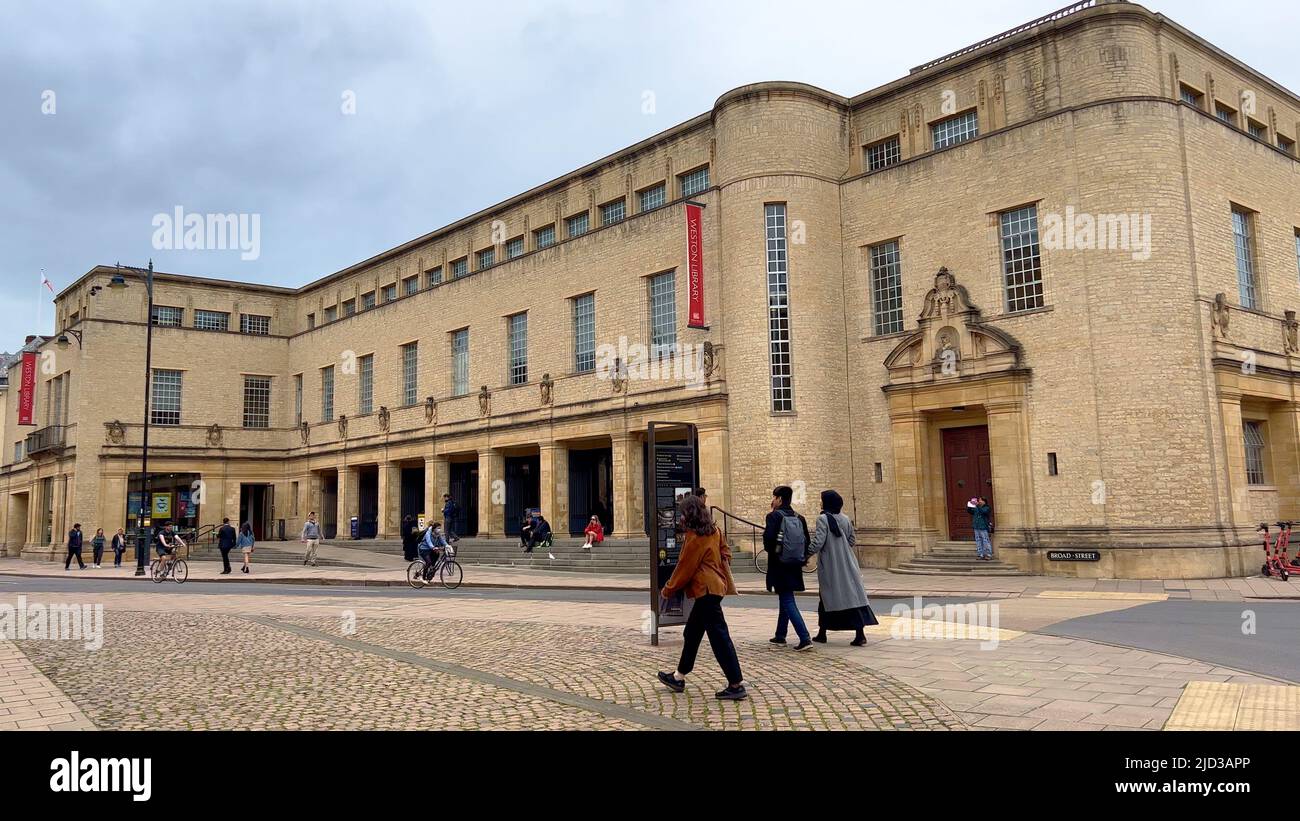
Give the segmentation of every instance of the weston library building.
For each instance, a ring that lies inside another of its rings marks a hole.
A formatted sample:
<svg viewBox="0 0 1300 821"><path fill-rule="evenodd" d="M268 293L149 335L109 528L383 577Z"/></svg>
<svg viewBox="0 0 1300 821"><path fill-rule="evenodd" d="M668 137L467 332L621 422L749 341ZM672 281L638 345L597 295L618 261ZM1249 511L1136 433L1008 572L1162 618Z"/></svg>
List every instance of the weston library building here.
<svg viewBox="0 0 1300 821"><path fill-rule="evenodd" d="M459 533L500 538L517 531L522 510L539 506L559 534L579 533L594 514L615 539L646 539L647 429L651 423L693 423L700 480L713 507L761 523L776 484L797 487L796 509L813 516L826 487L844 495L864 566L906 570L972 542L968 499L990 500L997 560L1019 572L1116 578L1227 577L1259 572L1258 522L1300 518L1300 97L1162 15L1125 1L1089 0L915 68L899 79L850 98L795 82L763 82L727 91L708 112L559 178L297 289L157 272L151 313L143 270L96 266L57 296L55 336L34 338L8 366L0 476L0 547L7 556L61 556L68 527L134 528L139 509L197 530L229 518L252 522L262 538L296 537L309 510L319 512L328 538L393 539L406 515L439 518L444 493L460 503ZM149 489L146 499L141 462L147 412ZM146 346L151 338L150 403L145 407Z"/></svg>

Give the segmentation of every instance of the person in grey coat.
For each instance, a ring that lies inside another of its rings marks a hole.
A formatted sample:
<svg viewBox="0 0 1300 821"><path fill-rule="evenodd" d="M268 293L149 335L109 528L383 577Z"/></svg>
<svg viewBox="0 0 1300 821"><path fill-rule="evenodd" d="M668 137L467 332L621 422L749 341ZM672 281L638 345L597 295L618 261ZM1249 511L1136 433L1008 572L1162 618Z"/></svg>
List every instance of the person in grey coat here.
<svg viewBox="0 0 1300 821"><path fill-rule="evenodd" d="M818 555L817 571L819 584L818 633L811 641L825 643L827 630L855 630L854 646L866 645L864 627L878 624L862 582L860 569L854 550L855 537L853 524L849 518L841 513L844 499L832 489L821 493L822 511L817 518L809 550L810 555Z"/></svg>

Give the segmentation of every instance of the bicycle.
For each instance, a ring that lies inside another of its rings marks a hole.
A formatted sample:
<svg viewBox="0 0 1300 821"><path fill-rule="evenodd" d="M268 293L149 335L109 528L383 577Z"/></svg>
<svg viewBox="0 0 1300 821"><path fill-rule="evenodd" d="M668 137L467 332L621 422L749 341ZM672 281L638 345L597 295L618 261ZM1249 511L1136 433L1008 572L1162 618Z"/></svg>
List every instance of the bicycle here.
<svg viewBox="0 0 1300 821"><path fill-rule="evenodd" d="M769 554L767 550L760 548L754 552L754 564L756 569L761 573L766 574L768 566ZM802 571L805 574L815 573L817 568L817 554L809 554L803 566Z"/></svg>
<svg viewBox="0 0 1300 821"><path fill-rule="evenodd" d="M449 545L438 554L431 568L423 558L418 558L408 565L407 574L408 584L415 589L420 589L431 585L433 579L436 575L443 588L450 590L457 590L463 579L463 568L454 560L455 548Z"/></svg>
<svg viewBox="0 0 1300 821"><path fill-rule="evenodd" d="M154 583L161 584L166 578L170 577L179 584L183 584L188 579L188 567L186 562L173 554L173 557L164 570L160 559L154 559L151 564L151 578Z"/></svg>

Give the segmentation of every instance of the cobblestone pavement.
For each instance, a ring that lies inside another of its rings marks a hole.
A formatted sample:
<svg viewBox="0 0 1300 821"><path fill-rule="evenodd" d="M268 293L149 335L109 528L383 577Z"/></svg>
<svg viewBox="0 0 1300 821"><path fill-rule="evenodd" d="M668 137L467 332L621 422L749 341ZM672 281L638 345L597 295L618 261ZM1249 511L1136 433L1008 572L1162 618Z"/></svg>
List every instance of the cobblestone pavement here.
<svg viewBox="0 0 1300 821"><path fill-rule="evenodd" d="M1159 729L1165 725L1188 684L1275 685L1277 681L1170 655L1003 628L994 643L968 638L907 639L892 634L897 620L884 614L865 648L850 648L844 633L806 654L768 645L776 613L756 608L730 608L726 613L752 695L745 703L718 703L711 695L723 683L706 641L685 693L676 696L655 682L654 671L673 667L680 648L680 630L666 631L661 647L651 647L641 630L645 607L632 604L477 598L437 590L427 597L271 595L157 593L148 585L138 593L28 594L34 600L72 602L88 596L105 605L105 645L91 653L75 642L19 642L32 670L101 728L580 728L584 729L795 728ZM1068 613L1130 607L1141 602L1029 598L1001 601L1002 622L1028 628ZM0 665L0 710L16 691ZM160 694L141 705L139 693Z"/></svg>

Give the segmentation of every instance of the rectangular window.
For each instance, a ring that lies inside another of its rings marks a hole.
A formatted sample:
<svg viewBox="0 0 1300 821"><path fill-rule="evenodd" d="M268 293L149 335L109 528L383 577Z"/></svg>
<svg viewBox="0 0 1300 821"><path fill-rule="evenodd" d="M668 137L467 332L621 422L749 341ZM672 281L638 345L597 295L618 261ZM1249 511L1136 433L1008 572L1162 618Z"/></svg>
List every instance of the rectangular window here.
<svg viewBox="0 0 1300 821"><path fill-rule="evenodd" d="M583 235L589 231L589 212L583 212L583 213L570 217L565 220L567 236L571 238Z"/></svg>
<svg viewBox="0 0 1300 821"><path fill-rule="evenodd" d="M940 121L932 125L932 134L933 148L937 150L971 140L978 136L978 122L977 111L973 109Z"/></svg>
<svg viewBox="0 0 1300 821"><path fill-rule="evenodd" d="M440 284L442 280L442 270L441 266L436 266L425 271L426 287L431 288Z"/></svg>
<svg viewBox="0 0 1300 821"><path fill-rule="evenodd" d="M525 384L527 380L527 313L521 313L508 317L509 384L514 385Z"/></svg>
<svg viewBox="0 0 1300 821"><path fill-rule="evenodd" d="M330 323L337 320L338 310L336 306L330 306L325 309L324 314L325 323Z"/></svg>
<svg viewBox="0 0 1300 821"><path fill-rule="evenodd" d="M403 406L414 406L418 400L418 342L411 342L401 347L403 389Z"/></svg>
<svg viewBox="0 0 1300 821"><path fill-rule="evenodd" d="M542 249L550 246L555 243L555 229L553 224L534 230L535 244L535 248Z"/></svg>
<svg viewBox="0 0 1300 821"><path fill-rule="evenodd" d="M1059 475L1058 461L1056 452L1048 452L1048 476L1055 476Z"/></svg>
<svg viewBox="0 0 1300 821"><path fill-rule="evenodd" d="M766 256L767 262L767 295L769 322L769 368L772 408L774 412L793 412L791 341L789 319L788 269L786 223L786 206L782 204L767 204L765 209Z"/></svg>
<svg viewBox="0 0 1300 821"><path fill-rule="evenodd" d="M899 137L896 135L883 141L870 145L866 148L867 172L874 172L901 162L901 146Z"/></svg>
<svg viewBox="0 0 1300 821"><path fill-rule="evenodd" d="M1044 297L1036 206L1032 205L1000 214L1001 243L1007 312L1015 312L1044 307Z"/></svg>
<svg viewBox="0 0 1300 821"><path fill-rule="evenodd" d="M469 389L469 329L463 329L454 332L452 336L452 381L453 395L458 396L468 395Z"/></svg>
<svg viewBox="0 0 1300 821"><path fill-rule="evenodd" d="M374 366L373 355L366 355L358 359L358 412L362 415L373 413L373 388Z"/></svg>
<svg viewBox="0 0 1300 821"><path fill-rule="evenodd" d="M667 353L676 342L676 313L675 272L670 271L650 278L648 284L649 292L651 356L657 356Z"/></svg>
<svg viewBox="0 0 1300 821"><path fill-rule="evenodd" d="M507 261L523 255L525 251L524 237L518 237L507 241L505 248Z"/></svg>
<svg viewBox="0 0 1300 821"><path fill-rule="evenodd" d="M154 370L152 376L150 424L162 426L178 426L181 421L182 382L183 378L182 372L178 370Z"/></svg>
<svg viewBox="0 0 1300 821"><path fill-rule="evenodd" d="M1215 116L1222 121L1230 124L1236 126L1237 122L1237 114L1236 110L1221 103L1216 102L1215 111Z"/></svg>
<svg viewBox="0 0 1300 821"><path fill-rule="evenodd" d="M419 288L419 280L418 276L412 276L403 280L403 294L406 296L410 296L418 292Z"/></svg>
<svg viewBox="0 0 1300 821"><path fill-rule="evenodd" d="M587 294L573 299L574 368L576 373L586 373L595 370L595 294Z"/></svg>
<svg viewBox="0 0 1300 821"><path fill-rule="evenodd" d="M1180 85L1180 97L1182 101L1191 105L1199 109L1204 109L1203 101L1205 96L1200 92L1186 85Z"/></svg>
<svg viewBox="0 0 1300 821"><path fill-rule="evenodd" d="M154 306L151 317L151 321L154 326L163 327L182 327L183 313L183 309L178 307L160 306Z"/></svg>
<svg viewBox="0 0 1300 821"><path fill-rule="evenodd" d="M626 207L625 200L621 198L617 200L600 206L601 218L602 225L606 226L618 223L624 220L626 215Z"/></svg>
<svg viewBox="0 0 1300 821"><path fill-rule="evenodd" d="M369 310L374 308L376 304L376 293L372 291L362 295L361 300L361 310Z"/></svg>
<svg viewBox="0 0 1300 821"><path fill-rule="evenodd" d="M21 441L14 444L14 464L23 461L24 457L24 442Z"/></svg>
<svg viewBox="0 0 1300 821"><path fill-rule="evenodd" d="M709 170L707 166L685 173L679 177L680 183L681 197L686 198L707 190L709 186Z"/></svg>
<svg viewBox="0 0 1300 821"><path fill-rule="evenodd" d="M395 301L398 295L398 285L395 283L383 287L383 299L385 303Z"/></svg>
<svg viewBox="0 0 1300 821"><path fill-rule="evenodd" d="M451 279L458 279L466 276L469 272L469 265L467 256L451 262Z"/></svg>
<svg viewBox="0 0 1300 821"><path fill-rule="evenodd" d="M1244 209L1233 207L1232 216L1236 262L1239 287L1239 301L1242 308L1257 308L1253 229L1253 215Z"/></svg>
<svg viewBox="0 0 1300 821"><path fill-rule="evenodd" d="M313 330L316 326L316 317L315 313L309 313L307 316L307 326L308 330Z"/></svg>
<svg viewBox="0 0 1300 821"><path fill-rule="evenodd" d="M64 425L64 378L61 376L50 381L52 392L51 412L49 415L51 425L56 427Z"/></svg>
<svg viewBox="0 0 1300 821"><path fill-rule="evenodd" d="M1295 229L1295 248L1297 260L1297 268L1298 276L1300 276L1300 228Z"/></svg>
<svg viewBox="0 0 1300 821"><path fill-rule="evenodd" d="M1268 140L1268 128L1264 125L1248 118L1248 132L1252 137L1266 141Z"/></svg>
<svg viewBox="0 0 1300 821"><path fill-rule="evenodd" d="M218 331L229 331L230 313L203 310L195 310L194 327L199 330Z"/></svg>
<svg viewBox="0 0 1300 821"><path fill-rule="evenodd" d="M1285 152L1292 155L1296 155L1296 145L1295 141L1289 139L1279 134L1277 139L1278 141L1278 147Z"/></svg>
<svg viewBox="0 0 1300 821"><path fill-rule="evenodd" d="M903 328L901 273L901 263L898 241L891 241L870 248L870 271L872 302L875 334L880 335L901 332Z"/></svg>
<svg viewBox="0 0 1300 821"><path fill-rule="evenodd" d="M298 374L294 376L294 396L295 418L295 426L301 426L303 419L303 374Z"/></svg>
<svg viewBox="0 0 1300 821"><path fill-rule="evenodd" d="M666 185L662 183L643 190L639 192L639 204L640 212L646 212L663 206L666 202Z"/></svg>
<svg viewBox="0 0 1300 821"><path fill-rule="evenodd" d="M1265 469L1266 455L1266 447L1262 422L1250 420L1243 420L1243 435L1246 463L1247 485L1266 485L1266 473Z"/></svg>
<svg viewBox="0 0 1300 821"><path fill-rule="evenodd" d="M322 420L327 423L334 421L334 366L329 366L321 369Z"/></svg>
<svg viewBox="0 0 1300 821"><path fill-rule="evenodd" d="M243 427L262 429L269 428L270 416L270 402L271 378L263 377L245 376L244 381L244 400Z"/></svg>
<svg viewBox="0 0 1300 821"><path fill-rule="evenodd" d="M346 317L350 317L356 314L356 303L355 299L350 299L343 302L343 315Z"/></svg>
<svg viewBox="0 0 1300 821"><path fill-rule="evenodd" d="M877 484L883 482L883 464L877 461L874 465L874 480Z"/></svg>
<svg viewBox="0 0 1300 821"><path fill-rule="evenodd" d="M480 270L491 267L495 262L495 248L488 248L477 252L477 269Z"/></svg>
<svg viewBox="0 0 1300 821"><path fill-rule="evenodd" d="M249 335L269 335L271 318L268 316L241 314L241 333Z"/></svg>

